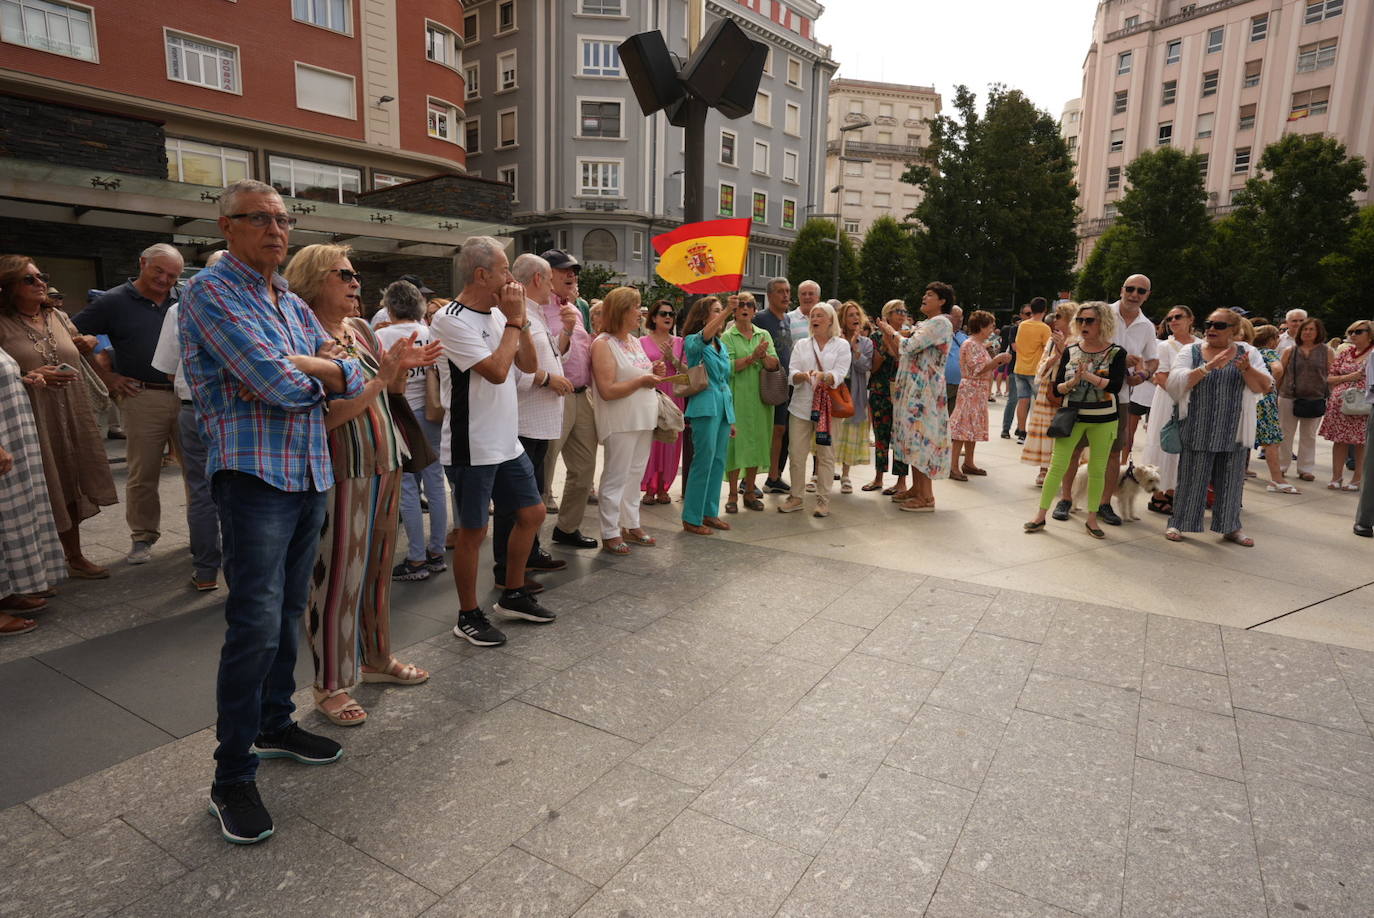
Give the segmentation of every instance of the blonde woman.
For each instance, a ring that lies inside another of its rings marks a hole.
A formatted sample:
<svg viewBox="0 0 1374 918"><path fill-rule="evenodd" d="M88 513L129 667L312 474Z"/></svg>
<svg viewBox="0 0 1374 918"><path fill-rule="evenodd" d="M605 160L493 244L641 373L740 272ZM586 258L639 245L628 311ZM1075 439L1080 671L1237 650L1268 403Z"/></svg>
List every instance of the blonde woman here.
<svg viewBox="0 0 1374 918"><path fill-rule="evenodd" d="M847 381L854 407L854 414L851 418L836 419L834 439L835 460L841 467L841 494L850 494L853 490L850 475L851 465L868 465L870 424L868 412L868 379L873 364L874 346L870 337L871 329L869 320L862 307L857 302L850 300L837 310L842 338L850 348L851 360L849 377Z"/></svg>
<svg viewBox="0 0 1374 918"><path fill-rule="evenodd" d="M1022 450L1021 461L1039 468L1034 487L1041 487L1047 474L1054 443L1046 432L1055 412L1055 405L1051 402L1053 379L1079 304L1075 302L1067 302L1059 305L1047 319L1051 327L1051 335L1046 343L1035 376L1035 388L1027 424L1027 441Z"/></svg>

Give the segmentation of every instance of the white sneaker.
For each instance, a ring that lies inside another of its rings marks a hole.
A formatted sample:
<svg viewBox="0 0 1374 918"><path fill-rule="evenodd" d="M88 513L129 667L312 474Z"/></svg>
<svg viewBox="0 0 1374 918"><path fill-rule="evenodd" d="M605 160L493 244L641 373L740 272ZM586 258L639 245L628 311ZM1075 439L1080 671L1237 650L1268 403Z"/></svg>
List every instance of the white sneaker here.
<svg viewBox="0 0 1374 918"><path fill-rule="evenodd" d="M150 561L152 557L151 552L151 544L143 541L134 541L131 550L126 557L126 563L133 565L143 564Z"/></svg>

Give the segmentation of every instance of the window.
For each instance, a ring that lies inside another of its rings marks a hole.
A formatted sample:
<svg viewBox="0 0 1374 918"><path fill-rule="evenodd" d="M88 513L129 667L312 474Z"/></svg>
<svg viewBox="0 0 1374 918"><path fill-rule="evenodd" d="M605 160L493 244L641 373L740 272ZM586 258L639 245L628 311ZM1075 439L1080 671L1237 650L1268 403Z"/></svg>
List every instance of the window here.
<svg viewBox="0 0 1374 918"><path fill-rule="evenodd" d="M1103 213L1104 219L1113 220L1117 218L1119 214L1119 205L1114 202L1105 205Z"/></svg>
<svg viewBox="0 0 1374 918"><path fill-rule="evenodd" d="M1240 106L1238 114L1237 129L1241 131L1254 129L1256 120L1257 105L1253 103Z"/></svg>
<svg viewBox="0 0 1374 918"><path fill-rule="evenodd" d="M1182 39L1175 39L1166 43L1165 56L1165 65L1179 63L1181 59Z"/></svg>
<svg viewBox="0 0 1374 918"><path fill-rule="evenodd" d="M764 64L762 70L763 75L769 76L773 76L773 66L774 50L771 46L766 49Z"/></svg>
<svg viewBox="0 0 1374 918"><path fill-rule="evenodd" d="M863 163L857 162L845 162L844 169L845 176L850 177L862 177L864 173Z"/></svg>
<svg viewBox="0 0 1374 918"><path fill-rule="evenodd" d="M864 112L863 102L861 100L851 99L848 104L848 113L862 115Z"/></svg>
<svg viewBox="0 0 1374 918"><path fill-rule="evenodd" d="M622 77L622 70L616 41L603 39L581 39L580 75L598 77Z"/></svg>
<svg viewBox="0 0 1374 918"><path fill-rule="evenodd" d="M1214 70L1203 73L1201 92L1201 97L1206 98L1217 93L1219 82L1219 71Z"/></svg>
<svg viewBox="0 0 1374 918"><path fill-rule="evenodd" d="M1335 61L1338 42L1335 38L1302 46L1298 50L1297 73L1312 72L1332 66Z"/></svg>
<svg viewBox="0 0 1374 918"><path fill-rule="evenodd" d="M796 214L797 204L796 200L784 198L782 202L782 216L781 225L783 229L795 229L796 223Z"/></svg>
<svg viewBox="0 0 1374 918"><path fill-rule="evenodd" d="M292 15L295 20L305 22L338 32L345 33L349 32L348 15L352 0L292 0Z"/></svg>
<svg viewBox="0 0 1374 918"><path fill-rule="evenodd" d="M481 141L480 118L472 118L465 121L463 125L464 134L462 144L469 155L481 153Z"/></svg>
<svg viewBox="0 0 1374 918"><path fill-rule="evenodd" d="M923 106L909 106L908 111L908 119L913 120L924 120L925 118Z"/></svg>
<svg viewBox="0 0 1374 918"><path fill-rule="evenodd" d="M433 23L426 23L426 59L453 68L458 67L460 60L457 36L449 30Z"/></svg>
<svg viewBox="0 0 1374 918"><path fill-rule="evenodd" d="M518 170L514 165L497 169L497 180L508 184L512 186L512 202L518 201L518 195L515 190L517 183Z"/></svg>
<svg viewBox="0 0 1374 918"><path fill-rule="evenodd" d="M799 155L797 151L784 151L783 164L783 180L786 182L796 183L799 179Z"/></svg>
<svg viewBox="0 0 1374 918"><path fill-rule="evenodd" d="M880 208L891 209L891 194L888 192L874 192L873 206Z"/></svg>
<svg viewBox="0 0 1374 918"><path fill-rule="evenodd" d="M1206 54L1220 52L1223 46L1225 26L1221 26L1210 29L1207 34L1206 47Z"/></svg>
<svg viewBox="0 0 1374 918"><path fill-rule="evenodd" d="M457 112L456 107L440 100L429 99L427 107L427 131L429 136L455 143L459 142L457 131Z"/></svg>
<svg viewBox="0 0 1374 918"><path fill-rule="evenodd" d="M1070 136L1066 138L1066 144L1067 150L1071 155L1077 150L1078 144L1078 136Z"/></svg>
<svg viewBox="0 0 1374 918"><path fill-rule="evenodd" d="M1113 104L1113 114L1123 114L1127 111L1128 97L1128 90L1121 90L1115 92Z"/></svg>
<svg viewBox="0 0 1374 918"><path fill-rule="evenodd" d="M1158 125L1157 134L1157 145L1163 146L1172 144L1173 130L1173 126L1172 122L1163 122Z"/></svg>
<svg viewBox="0 0 1374 918"><path fill-rule="evenodd" d="M787 64L787 72L786 81L788 85L796 88L800 88L802 83L802 64L801 60L789 56Z"/></svg>
<svg viewBox="0 0 1374 918"><path fill-rule="evenodd" d="M1259 86L1261 80L1262 68L1262 60L1255 60L1247 62L1243 84L1243 88L1253 88Z"/></svg>
<svg viewBox="0 0 1374 918"><path fill-rule="evenodd" d="M507 0L498 4L498 20L496 32L498 35L506 32L513 31L516 27L516 16L514 0Z"/></svg>
<svg viewBox="0 0 1374 918"><path fill-rule="evenodd" d="M889 180L892 178L892 163L876 163L874 169L874 179Z"/></svg>
<svg viewBox="0 0 1374 918"><path fill-rule="evenodd" d="M83 60L93 61L97 59L93 20L91 9L45 0L3 0L0 4L0 20L3 24L2 36L4 41Z"/></svg>
<svg viewBox="0 0 1374 918"><path fill-rule="evenodd" d="M893 133L890 131L880 131L877 135L877 141L881 144L893 144Z"/></svg>
<svg viewBox="0 0 1374 918"><path fill-rule="evenodd" d="M915 210L918 205L918 195L914 194L903 194L903 209L909 213Z"/></svg>
<svg viewBox="0 0 1374 918"><path fill-rule="evenodd" d="M1175 104L1177 95L1177 80L1164 81L1162 88L1161 105L1164 106Z"/></svg>
<svg viewBox="0 0 1374 918"><path fill-rule="evenodd" d="M843 230L846 234L853 235L857 235L860 230L860 223L856 220L843 220Z"/></svg>
<svg viewBox="0 0 1374 918"><path fill-rule="evenodd" d="M1209 154L1205 153L1194 154L1197 162L1199 171L1205 181L1209 168Z"/></svg>
<svg viewBox="0 0 1374 918"><path fill-rule="evenodd" d="M622 137L621 130L621 102L615 101L589 100L580 102L580 137L613 138L618 139Z"/></svg>
<svg viewBox="0 0 1374 918"><path fill-rule="evenodd" d="M1269 14L1266 13L1252 17L1251 22L1250 40L1252 43L1264 40L1267 36L1269 20Z"/></svg>
<svg viewBox="0 0 1374 918"><path fill-rule="evenodd" d="M1121 167L1117 166L1112 166L1107 169L1107 181L1106 186L1107 190L1114 190L1119 189L1121 177Z"/></svg>
<svg viewBox="0 0 1374 918"><path fill-rule="evenodd" d="M233 182L251 177L251 155L250 151L199 143L187 140L168 138L165 142L168 159L168 180L221 188Z"/></svg>
<svg viewBox="0 0 1374 918"><path fill-rule="evenodd" d="M515 51L508 51L497 56L498 92L510 91L517 88L517 55Z"/></svg>
<svg viewBox="0 0 1374 918"><path fill-rule="evenodd" d="M517 109L509 109L498 112L498 148L514 147L518 145L517 126Z"/></svg>
<svg viewBox="0 0 1374 918"><path fill-rule="evenodd" d="M1340 15L1343 10L1344 0L1310 0L1307 4L1304 19L1304 24L1313 24Z"/></svg>
<svg viewBox="0 0 1374 918"><path fill-rule="evenodd" d="M1249 146L1235 149L1233 164L1233 174L1240 174L1247 173L1250 167L1251 149Z"/></svg>
<svg viewBox="0 0 1374 918"><path fill-rule="evenodd" d="M372 174L372 185L374 189L390 187L412 181L412 177L403 175L380 172L374 170Z"/></svg>
<svg viewBox="0 0 1374 918"><path fill-rule="evenodd" d="M1109 153L1114 153L1121 152L1124 148L1124 136L1125 132L1124 128L1118 128L1111 131L1109 142Z"/></svg>
<svg viewBox="0 0 1374 918"><path fill-rule="evenodd" d="M767 223L768 196L766 192L754 191L752 195L752 220L757 223Z"/></svg>
<svg viewBox="0 0 1374 918"><path fill-rule="evenodd" d="M1212 136L1215 122L1215 112L1198 114L1196 125L1196 137L1199 139L1204 139Z"/></svg>
<svg viewBox="0 0 1374 918"><path fill-rule="evenodd" d="M1140 21L1139 15L1132 15L1126 17L1123 24L1123 28L1128 29L1136 27Z"/></svg>
<svg viewBox="0 0 1374 918"><path fill-rule="evenodd" d="M844 194L844 206L862 206L862 195L861 191L855 190L846 190Z"/></svg>
<svg viewBox="0 0 1374 918"><path fill-rule="evenodd" d="M785 273L783 254L772 252L759 252L759 276L769 278L781 276Z"/></svg>
<svg viewBox="0 0 1374 918"><path fill-rule="evenodd" d="M1309 116L1315 116L1327 113L1329 104L1329 87L1321 87L1305 91L1294 93L1290 110L1289 121Z"/></svg>
<svg viewBox="0 0 1374 918"><path fill-rule="evenodd" d="M728 131L722 130L720 141L720 153L719 160L720 164L725 165L733 166L737 165L736 160L736 149L737 137L735 133Z"/></svg>
<svg viewBox="0 0 1374 918"><path fill-rule="evenodd" d="M618 260L618 240L609 230L597 228L589 231L583 239L582 250L583 257L589 262L613 263Z"/></svg>
<svg viewBox="0 0 1374 918"><path fill-rule="evenodd" d="M233 93L240 92L237 48L230 46L214 44L167 30L166 35L167 71L169 79Z"/></svg>
<svg viewBox="0 0 1374 918"><path fill-rule="evenodd" d="M580 13L584 15L617 16L623 15L623 0L581 0L581 6Z"/></svg>
<svg viewBox="0 0 1374 918"><path fill-rule="evenodd" d="M733 184L721 182L719 186L718 199L718 212L720 216L727 217L733 217L735 214L735 187Z"/></svg>
<svg viewBox="0 0 1374 918"><path fill-rule="evenodd" d="M281 195L333 203L354 204L358 193L361 189L361 171L355 168L273 155L269 157L270 182Z"/></svg>
<svg viewBox="0 0 1374 918"><path fill-rule="evenodd" d="M1118 54L1117 75L1124 75L1131 73L1133 53L1132 51L1125 51Z"/></svg>
<svg viewBox="0 0 1374 918"><path fill-rule="evenodd" d="M634 230L631 234L632 245L631 250L631 254L632 260L643 260L645 233L639 230Z"/></svg>
<svg viewBox="0 0 1374 918"><path fill-rule="evenodd" d="M769 170L770 152L769 144L763 141L754 140L753 147L752 170L756 173L767 174Z"/></svg>
<svg viewBox="0 0 1374 918"><path fill-rule="evenodd" d="M756 102L753 117L755 122L765 125L771 125L771 94L765 91L758 91L756 97Z"/></svg>
<svg viewBox="0 0 1374 918"><path fill-rule="evenodd" d="M578 158L579 174L579 195L594 197L622 197L622 160L599 160Z"/></svg>
<svg viewBox="0 0 1374 918"><path fill-rule="evenodd" d="M785 105L785 114L784 129L785 133L795 136L800 136L801 133L800 128L801 108L797 103L787 102Z"/></svg>
<svg viewBox="0 0 1374 918"><path fill-rule="evenodd" d="M295 67L296 85L296 104L298 108L351 119L356 117L356 94L354 78L349 75L297 63Z"/></svg>
<svg viewBox="0 0 1374 918"><path fill-rule="evenodd" d="M471 45L479 42L479 33L478 14L475 12L465 14L463 22L464 33L463 34L465 45Z"/></svg>
<svg viewBox="0 0 1374 918"><path fill-rule="evenodd" d="M464 68L465 100L472 100L480 98L480 66L477 62Z"/></svg>

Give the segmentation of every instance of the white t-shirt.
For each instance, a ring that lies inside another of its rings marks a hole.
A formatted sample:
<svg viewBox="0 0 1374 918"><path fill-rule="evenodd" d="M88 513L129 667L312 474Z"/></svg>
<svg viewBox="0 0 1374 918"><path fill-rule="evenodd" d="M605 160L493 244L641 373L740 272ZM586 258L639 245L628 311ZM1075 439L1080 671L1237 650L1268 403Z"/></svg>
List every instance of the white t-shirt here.
<svg viewBox="0 0 1374 918"><path fill-rule="evenodd" d="M375 330L379 324L386 321L390 321L390 316L388 310L384 307L380 307L369 321L370 326Z"/></svg>
<svg viewBox="0 0 1374 918"><path fill-rule="evenodd" d="M1121 317L1120 300L1110 306L1116 319L1113 343L1123 348L1129 356L1136 356L1146 360L1156 360L1158 356L1157 349L1158 343L1155 325L1141 311L1128 326ZM1151 405L1156 386L1147 378L1145 382L1132 386L1123 383L1123 389L1130 388L1130 402L1147 407Z"/></svg>
<svg viewBox="0 0 1374 918"><path fill-rule="evenodd" d="M416 334L415 346L422 346L431 343L433 336L430 327L421 322L408 321L378 329L375 333L382 347L387 350L398 341L407 337L412 333ZM405 391L406 400L418 417L422 417L425 404L425 379L427 367L416 367L408 372Z"/></svg>
<svg viewBox="0 0 1374 918"><path fill-rule="evenodd" d="M500 344L506 322L500 311L481 312L455 301L434 315L431 328L433 336L443 344L445 359L440 362L441 391L445 412L440 458L443 465L471 466L494 465L516 458L524 451L518 437L518 410L515 378L512 370L500 384L490 382L472 370L473 366L490 356Z"/></svg>
<svg viewBox="0 0 1374 918"><path fill-rule="evenodd" d="M178 397L184 401L190 401L192 396L181 366L181 352L177 317L179 303L173 303L167 310L151 364L154 369L165 374L174 375L173 384Z"/></svg>

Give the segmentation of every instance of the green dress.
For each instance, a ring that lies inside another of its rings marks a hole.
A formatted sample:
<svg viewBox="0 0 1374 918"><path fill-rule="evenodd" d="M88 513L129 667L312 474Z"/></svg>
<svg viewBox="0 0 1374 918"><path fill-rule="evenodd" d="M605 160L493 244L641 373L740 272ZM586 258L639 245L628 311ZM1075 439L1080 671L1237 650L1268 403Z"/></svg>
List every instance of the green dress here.
<svg viewBox="0 0 1374 918"><path fill-rule="evenodd" d="M762 369L762 361L734 371L731 383L734 398L736 435L729 442L725 467L726 474L734 470L769 467L774 409L762 402L759 393L759 382ZM773 339L768 332L754 325L753 338L745 339L732 321L722 334L721 339L732 363L750 355L757 346L761 338L768 341L767 355L777 357Z"/></svg>

